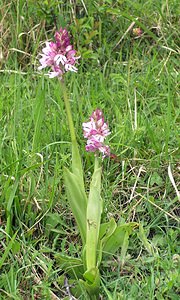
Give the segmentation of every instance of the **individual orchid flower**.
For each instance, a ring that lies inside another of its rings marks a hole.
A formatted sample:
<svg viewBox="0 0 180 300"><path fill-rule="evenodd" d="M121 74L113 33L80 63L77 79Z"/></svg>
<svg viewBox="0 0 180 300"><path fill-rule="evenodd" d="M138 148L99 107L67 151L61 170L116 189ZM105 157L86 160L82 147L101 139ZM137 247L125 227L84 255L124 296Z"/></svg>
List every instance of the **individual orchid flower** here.
<svg viewBox="0 0 180 300"><path fill-rule="evenodd" d="M80 58L74 55L76 55L76 51L74 50L72 45L70 44L70 40L69 35L66 29L60 28L60 30L55 33L55 42L47 42L45 43L46 45L42 50L43 53L39 55L41 55L40 62L41 66L38 67L38 70L41 70L47 67L51 67L51 71L46 74L51 78L58 77L62 79L63 74L68 71L77 72L78 69L75 66L76 62Z"/></svg>
<svg viewBox="0 0 180 300"><path fill-rule="evenodd" d="M90 152L94 152L99 151L103 154L103 158L107 156L110 156L110 147L104 144L105 139L110 133L108 126L108 124L104 121L104 117L102 112L100 109L96 109L92 114L90 117L90 121L88 122L83 123L83 131L84 137L88 139L87 140L86 151Z"/></svg>

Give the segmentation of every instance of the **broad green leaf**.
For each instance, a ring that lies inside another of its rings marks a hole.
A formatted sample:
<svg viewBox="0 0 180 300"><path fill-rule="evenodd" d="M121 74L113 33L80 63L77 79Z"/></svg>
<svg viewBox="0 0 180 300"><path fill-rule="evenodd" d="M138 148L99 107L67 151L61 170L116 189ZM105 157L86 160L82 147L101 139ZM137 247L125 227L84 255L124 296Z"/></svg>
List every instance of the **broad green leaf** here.
<svg viewBox="0 0 180 300"><path fill-rule="evenodd" d="M98 265L100 265L102 258L102 254L103 246L110 237L114 232L117 227L117 225L113 217L109 222L105 223L100 225L100 232L99 239L98 256Z"/></svg>
<svg viewBox="0 0 180 300"><path fill-rule="evenodd" d="M100 195L101 189L101 168L98 167L98 161L96 157L95 160L95 167L90 186L90 190L89 195L87 207L87 222L86 243L86 260L87 270L91 269L96 267L96 260L98 244L100 225L102 209L102 200Z"/></svg>
<svg viewBox="0 0 180 300"><path fill-rule="evenodd" d="M98 268L93 268L88 270L83 274L84 280L85 278L88 283L93 284L97 276L98 270Z"/></svg>
<svg viewBox="0 0 180 300"><path fill-rule="evenodd" d="M79 181L80 179L82 190L83 188L85 193L84 185L83 172L82 163L78 147L77 141L75 140L73 141L72 142L72 170L73 174L74 174L79 177Z"/></svg>
<svg viewBox="0 0 180 300"><path fill-rule="evenodd" d="M83 278L84 268L83 264L81 259L71 257L60 254L55 254L55 258L60 267L61 268L72 278L79 278L77 279Z"/></svg>
<svg viewBox="0 0 180 300"><path fill-rule="evenodd" d="M111 220L109 222L101 224L100 229L100 239L105 243L107 239L111 236L117 227L117 225L114 219L115 218L111 218Z"/></svg>
<svg viewBox="0 0 180 300"><path fill-rule="evenodd" d="M85 244L86 238L86 218L87 202L87 198L81 183L79 179L79 177L72 173L67 169L65 167L64 172L65 185L67 189L68 199L72 212L76 220L81 236L83 243L84 244Z"/></svg>
<svg viewBox="0 0 180 300"><path fill-rule="evenodd" d="M131 223L123 224L119 225L115 230L113 233L105 243L103 246L103 253L104 255L113 254L121 247L124 247L124 250L122 251L125 251L125 245L127 244L127 238L132 232L134 228L138 226L138 223L132 222Z"/></svg>
<svg viewBox="0 0 180 300"><path fill-rule="evenodd" d="M80 280L80 281L85 288L88 293L90 296L97 295L97 296L99 295L100 279L99 269L97 268L93 268L87 271L83 274L85 281L84 280Z"/></svg>

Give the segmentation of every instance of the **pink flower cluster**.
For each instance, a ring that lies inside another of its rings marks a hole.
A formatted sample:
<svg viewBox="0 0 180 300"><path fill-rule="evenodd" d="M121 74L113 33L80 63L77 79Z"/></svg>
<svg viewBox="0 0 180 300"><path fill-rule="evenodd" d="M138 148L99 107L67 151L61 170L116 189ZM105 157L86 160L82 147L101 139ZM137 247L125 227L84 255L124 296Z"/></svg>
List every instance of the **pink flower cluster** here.
<svg viewBox="0 0 180 300"><path fill-rule="evenodd" d="M107 156L110 156L110 150L109 146L105 145L104 142L105 139L110 133L108 126L108 124L104 121L104 117L102 112L100 109L96 109L92 114L90 117L90 121L82 124L83 126L83 131L84 137L88 139L87 140L86 151L90 152L94 152L99 151L103 154L103 158Z"/></svg>
<svg viewBox="0 0 180 300"><path fill-rule="evenodd" d="M42 49L41 59L39 60L41 65L41 66L38 67L38 70L41 70L47 67L49 67L53 70L47 74L50 78L59 77L61 80L63 74L68 71L77 72L77 68L74 66L76 62L76 61L80 58L75 56L76 52L73 48L74 47L70 44L70 40L69 35L66 29L60 28L60 30L55 33L55 42L46 42L46 47Z"/></svg>

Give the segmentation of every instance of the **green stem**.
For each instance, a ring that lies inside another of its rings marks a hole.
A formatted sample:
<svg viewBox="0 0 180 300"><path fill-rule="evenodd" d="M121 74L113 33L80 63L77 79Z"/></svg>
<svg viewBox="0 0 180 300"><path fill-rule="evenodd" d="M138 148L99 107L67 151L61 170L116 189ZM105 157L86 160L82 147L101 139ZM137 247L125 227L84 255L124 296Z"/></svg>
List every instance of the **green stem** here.
<svg viewBox="0 0 180 300"><path fill-rule="evenodd" d="M66 89L65 85L62 81L61 84L61 85L63 93L64 102L67 115L68 124L69 124L70 133L72 144L72 170L75 175L77 175L80 181L82 187L85 193L84 185L83 172L83 171L81 159L79 151L77 142L76 137L75 129L72 117L71 109L69 100Z"/></svg>
<svg viewBox="0 0 180 300"><path fill-rule="evenodd" d="M97 170L99 167L99 157L95 156L94 166L94 170Z"/></svg>
<svg viewBox="0 0 180 300"><path fill-rule="evenodd" d="M61 82L62 86L61 84L63 93L65 107L67 115L68 122L70 131L71 139L72 143L74 140L77 144L75 130L74 128L74 125L72 117L71 109L68 96L67 95L66 87L65 87L64 83Z"/></svg>

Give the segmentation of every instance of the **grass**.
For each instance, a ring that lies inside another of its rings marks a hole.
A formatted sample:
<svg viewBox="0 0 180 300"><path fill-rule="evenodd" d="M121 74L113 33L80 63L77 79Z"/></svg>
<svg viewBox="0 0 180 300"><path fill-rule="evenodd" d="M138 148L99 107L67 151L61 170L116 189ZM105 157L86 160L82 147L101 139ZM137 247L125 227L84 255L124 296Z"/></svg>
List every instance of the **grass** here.
<svg viewBox="0 0 180 300"><path fill-rule="evenodd" d="M160 300L170 299L175 300L179 298L179 275L178 268L180 260L178 239L179 233L179 201L177 192L179 177L179 117L178 62L178 24L177 17L178 1L141 1L137 2L123 1L95 1L77 1L76 7L67 1L60 3L51 0L47 5L44 0L37 9L33 1L1 1L1 50L3 58L0 62L1 66L0 137L0 164L1 168L0 185L0 299L68 299L64 282L60 282L61 267L54 257L59 252L78 257L81 247L78 232L67 203L64 188L62 169L70 164L70 140L63 103L57 80L51 80L35 72L39 61L35 58L42 47L39 42L52 37L53 24L53 14L57 15L57 26L68 23L82 56L78 73L67 76L70 99L87 182L92 171L93 156L85 152L81 123L86 121L93 109L100 107L104 112L112 133L109 140L114 158L104 160L103 173L104 222L113 216L117 220L137 221L143 225L144 232L135 232L131 237L127 255L123 267L119 253L102 265L101 299L116 300L155 299ZM130 29L118 45L120 39L133 21L137 21L134 27L141 27L143 31L142 37L135 37ZM87 299L83 293L78 299ZM74 17L78 18L78 24L74 24ZM59 11L64 13L59 17Z"/></svg>

